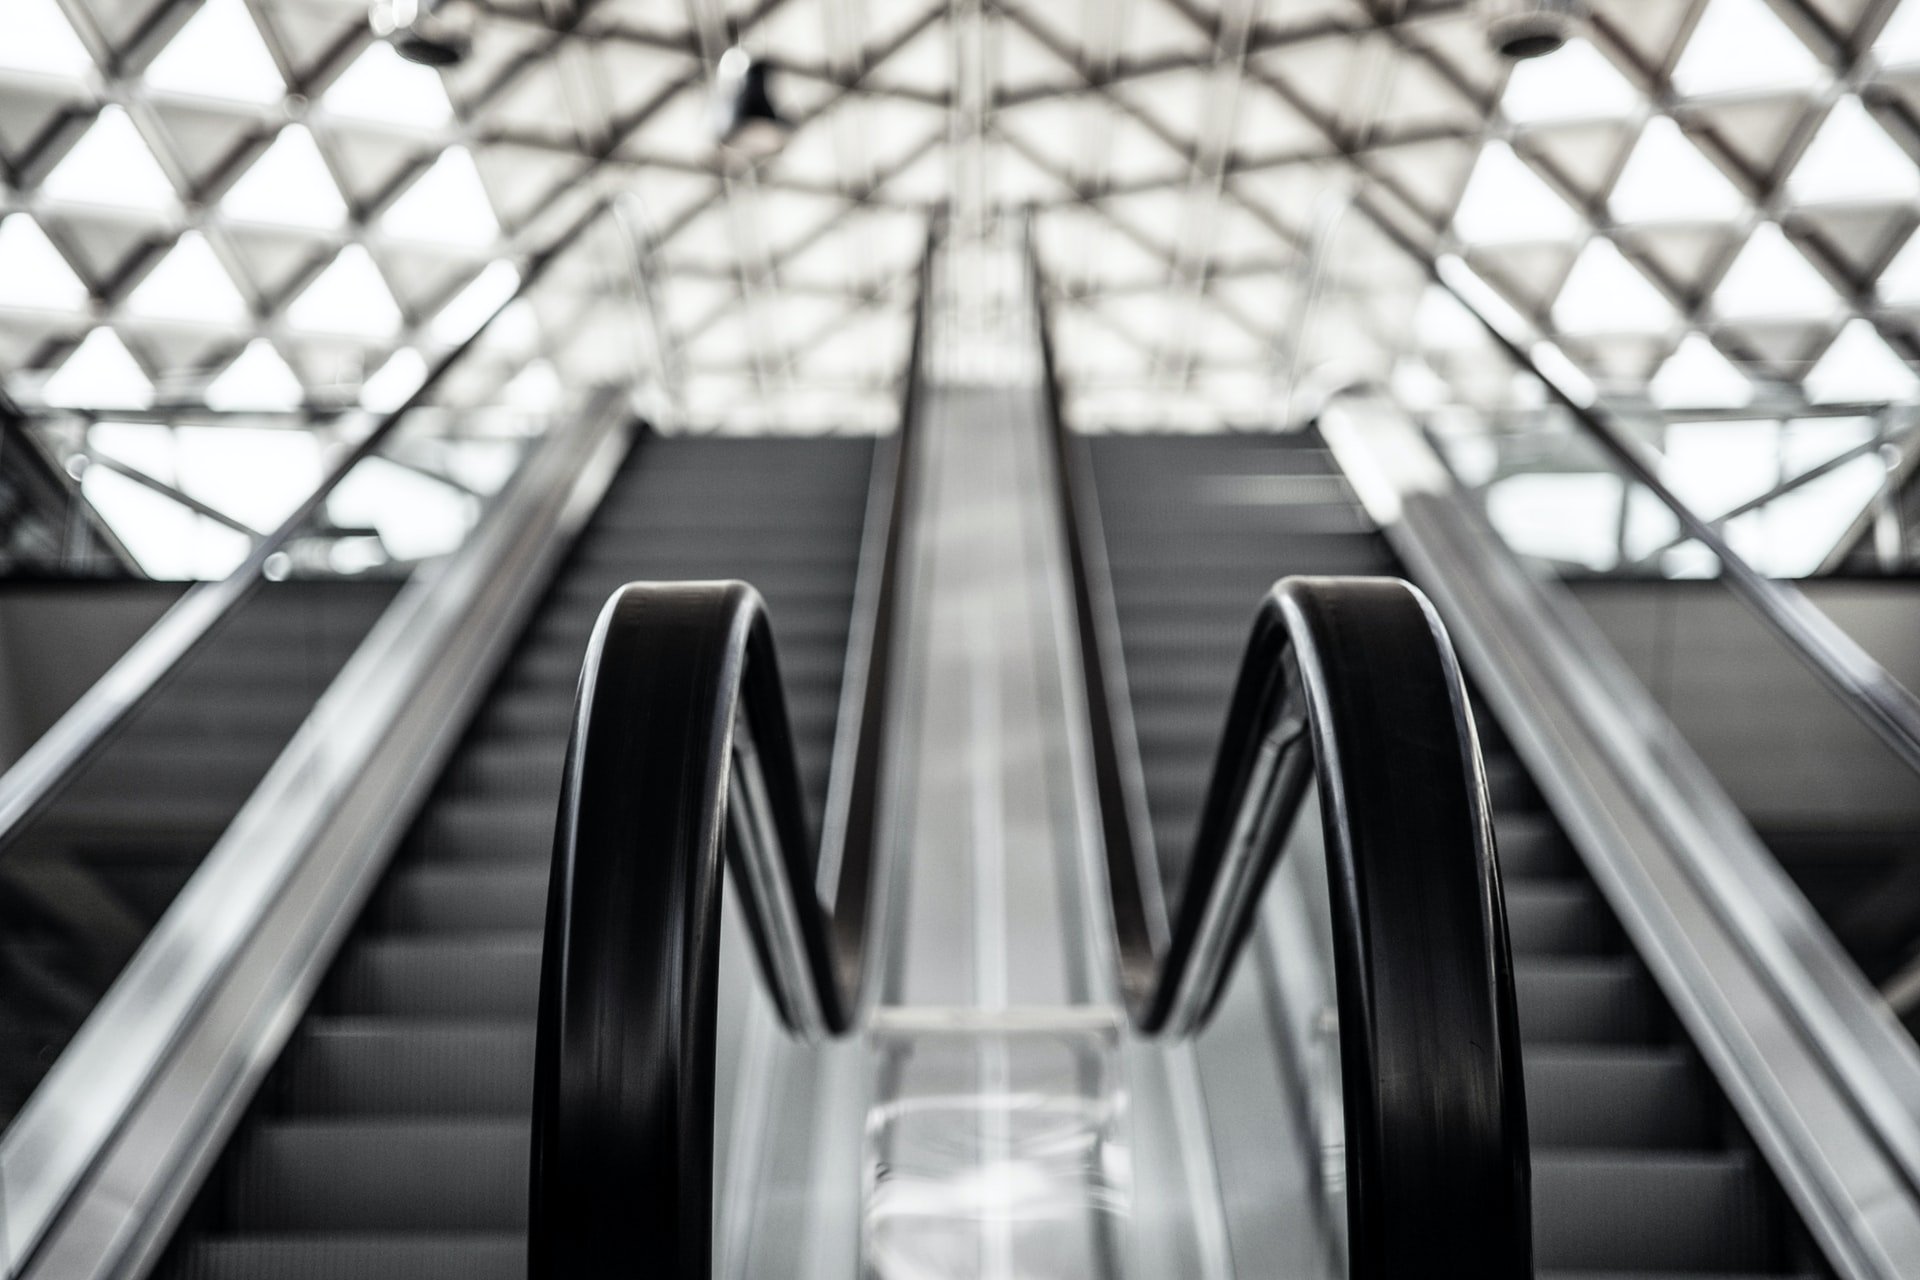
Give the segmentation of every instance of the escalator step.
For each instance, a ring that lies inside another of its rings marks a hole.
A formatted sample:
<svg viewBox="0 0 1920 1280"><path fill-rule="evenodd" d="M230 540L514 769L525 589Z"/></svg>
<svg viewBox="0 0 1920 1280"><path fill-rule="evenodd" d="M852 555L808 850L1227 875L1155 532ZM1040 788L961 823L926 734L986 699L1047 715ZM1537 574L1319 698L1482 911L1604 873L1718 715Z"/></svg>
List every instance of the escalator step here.
<svg viewBox="0 0 1920 1280"><path fill-rule="evenodd" d="M1617 940L1617 928L1593 887L1582 880L1532 878L1512 880L1504 885L1511 946L1516 955L1570 955L1591 954L1612 949Z"/></svg>
<svg viewBox="0 0 1920 1280"><path fill-rule="evenodd" d="M437 1024L389 1019L316 1018L299 1033L286 1058L280 1104L295 1116L448 1116L470 1114L522 1118L527 1114L532 1094L534 1029L531 1021Z"/></svg>
<svg viewBox="0 0 1920 1280"><path fill-rule="evenodd" d="M1522 1037L1532 1043L1642 1043L1650 1041L1658 1031L1644 981L1632 962L1622 958L1517 958L1515 978Z"/></svg>
<svg viewBox="0 0 1920 1280"><path fill-rule="evenodd" d="M1693 1064L1683 1051L1670 1047L1535 1046L1525 1056L1525 1077L1531 1140L1537 1148L1616 1148L1675 1149L1705 1145L1712 1139Z"/></svg>
<svg viewBox="0 0 1920 1280"><path fill-rule="evenodd" d="M1575 1265L1591 1269L1634 1271L1766 1270L1776 1241L1768 1207L1749 1157L1742 1153L1544 1152L1534 1154L1533 1179L1536 1261L1543 1269Z"/></svg>
<svg viewBox="0 0 1920 1280"><path fill-rule="evenodd" d="M522 1232L501 1231L448 1234L425 1233L215 1236L196 1241L181 1254L174 1275L180 1280L373 1280L525 1280L526 1246Z"/></svg>
<svg viewBox="0 0 1920 1280"><path fill-rule="evenodd" d="M448 797L432 807L422 821L412 842L422 856L432 861L464 864L483 863L514 863L545 866L551 855L558 792L545 802L484 797Z"/></svg>
<svg viewBox="0 0 1920 1280"><path fill-rule="evenodd" d="M536 1013L541 941L539 933L507 933L490 937L418 938L373 938L357 941L344 956L332 980L331 1007L341 1014L425 1018L532 1018Z"/></svg>
<svg viewBox="0 0 1920 1280"><path fill-rule="evenodd" d="M530 1122L526 1119L279 1120L256 1126L242 1139L228 1191L233 1216L264 1232L501 1231L525 1228Z"/></svg>
<svg viewBox="0 0 1920 1280"><path fill-rule="evenodd" d="M1496 811L1493 816L1497 854L1503 878L1509 880L1528 877L1563 877L1580 875L1582 870L1573 848L1550 815L1543 812Z"/></svg>
<svg viewBox="0 0 1920 1280"><path fill-rule="evenodd" d="M536 931L543 929L547 896L548 866L537 863L525 866L479 867L418 866L403 870L386 885L370 919L389 930L428 933Z"/></svg>

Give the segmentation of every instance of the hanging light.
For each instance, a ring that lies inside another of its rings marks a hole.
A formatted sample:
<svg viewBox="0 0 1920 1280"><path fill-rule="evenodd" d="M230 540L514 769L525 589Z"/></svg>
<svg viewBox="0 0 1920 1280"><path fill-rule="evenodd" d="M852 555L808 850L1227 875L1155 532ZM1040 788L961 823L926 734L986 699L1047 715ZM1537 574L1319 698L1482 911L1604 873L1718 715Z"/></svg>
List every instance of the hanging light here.
<svg viewBox="0 0 1920 1280"><path fill-rule="evenodd" d="M433 67L450 67L463 61L471 48L471 35L465 23L449 17L444 0L370 0L369 22L376 36L390 43L397 53L410 61Z"/></svg>
<svg viewBox="0 0 1920 1280"><path fill-rule="evenodd" d="M1574 36L1587 15L1585 0L1481 0L1489 40L1497 53L1514 60L1538 57L1555 52Z"/></svg>
<svg viewBox="0 0 1920 1280"><path fill-rule="evenodd" d="M717 137L722 146L748 159L762 159L783 148L794 127L774 106L769 93L769 62L753 58L744 48L737 45L728 49L719 60L714 89L714 114Z"/></svg>

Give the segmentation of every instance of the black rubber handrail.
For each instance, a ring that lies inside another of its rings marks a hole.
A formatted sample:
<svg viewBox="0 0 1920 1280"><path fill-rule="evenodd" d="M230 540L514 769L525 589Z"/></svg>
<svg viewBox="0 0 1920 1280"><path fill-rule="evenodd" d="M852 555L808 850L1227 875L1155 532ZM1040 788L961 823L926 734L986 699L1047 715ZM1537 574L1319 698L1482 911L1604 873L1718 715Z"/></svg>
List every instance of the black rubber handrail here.
<svg viewBox="0 0 1920 1280"><path fill-rule="evenodd" d="M836 755L821 849L811 847L791 731L765 606L752 586L738 582L629 584L613 596L597 623L583 667L561 798L550 887L537 1038L528 1263L531 1280L646 1275L706 1278L710 1273L714 1039L723 855L736 867L756 961L786 1029L805 1038L845 1034L855 1026L868 973L868 928L876 878L897 612L911 492L936 219L928 229L897 431L878 455L843 697L842 729L857 735L850 751ZM820 897L818 870L828 856L838 860L831 906Z"/></svg>
<svg viewBox="0 0 1920 1280"><path fill-rule="evenodd" d="M723 854L730 854L740 877L763 977L790 1028L799 1029L791 1001L793 955L757 923L778 908L757 893L767 878L743 859L770 858L785 896L783 921L804 953L802 982L820 1002L828 1031L851 1024L853 993L834 957L834 921L814 893L800 783L772 639L760 596L743 582L632 584L617 593L599 619L583 672L556 837L538 1028L528 1275L536 1280L649 1275L705 1278L710 1274L715 1034ZM755 827L773 837L750 854L744 849Z"/></svg>
<svg viewBox="0 0 1920 1280"><path fill-rule="evenodd" d="M1133 1026L1147 1034L1192 1035L1207 1023L1255 921L1260 895L1312 784L1318 789L1326 854L1345 1130L1349 1276L1370 1280L1424 1274L1531 1277L1530 1158L1512 962L1481 757L1457 660L1439 618L1417 588L1394 578L1286 578L1260 604L1237 679L1178 903L1169 920L1154 915L1162 896L1125 703L1125 685L1090 473L1060 414L1042 278L1030 243L1028 257L1082 651L1098 804L1124 1000Z"/></svg>

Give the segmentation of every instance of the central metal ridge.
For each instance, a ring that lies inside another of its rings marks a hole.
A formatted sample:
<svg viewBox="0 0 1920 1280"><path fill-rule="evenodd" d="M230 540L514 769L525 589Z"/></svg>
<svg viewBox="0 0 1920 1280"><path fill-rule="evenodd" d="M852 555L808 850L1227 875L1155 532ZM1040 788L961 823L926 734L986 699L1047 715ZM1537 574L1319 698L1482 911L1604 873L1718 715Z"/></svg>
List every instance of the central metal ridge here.
<svg viewBox="0 0 1920 1280"><path fill-rule="evenodd" d="M1120 1054L1121 1011L1108 986L1109 965L1091 947L1099 925L1089 914L1092 852L1086 845L1066 673L1066 549L1052 491L1039 389L936 387L918 425L924 457L908 628L910 758L903 792L912 798L902 820L880 1008L873 1020L874 1076L865 1127L863 1241L867 1275L884 1276L1117 1275L1133 1192Z"/></svg>

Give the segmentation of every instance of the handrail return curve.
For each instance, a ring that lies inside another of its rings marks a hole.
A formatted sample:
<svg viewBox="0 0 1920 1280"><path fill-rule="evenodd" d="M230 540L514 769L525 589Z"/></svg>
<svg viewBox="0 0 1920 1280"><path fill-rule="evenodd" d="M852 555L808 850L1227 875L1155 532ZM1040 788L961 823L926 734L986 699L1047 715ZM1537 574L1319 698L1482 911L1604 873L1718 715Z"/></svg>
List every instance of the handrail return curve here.
<svg viewBox="0 0 1920 1280"><path fill-rule="evenodd" d="M1200 826L1199 854L1166 952L1116 910L1129 1012L1142 1032L1191 1035L1214 1009L1310 780L1318 783L1327 848L1346 1129L1350 1275L1372 1279L1430 1268L1500 1277L1530 1275L1528 1161L1513 982L1482 771L1459 671L1439 620L1415 588L1393 579L1289 579L1278 584L1259 608ZM710 1275L715 1035L723 857L735 863L757 962L784 1023L798 1035L841 1034L854 1024L860 956L836 949L833 914L816 897L799 781L771 631L759 594L743 582L631 584L613 596L597 623L581 678L556 838L537 1053L529 1276Z"/></svg>

